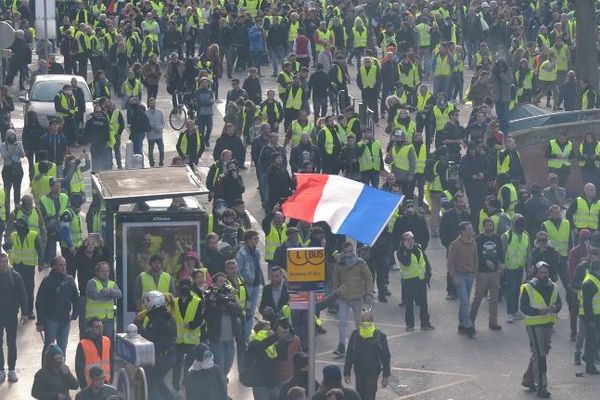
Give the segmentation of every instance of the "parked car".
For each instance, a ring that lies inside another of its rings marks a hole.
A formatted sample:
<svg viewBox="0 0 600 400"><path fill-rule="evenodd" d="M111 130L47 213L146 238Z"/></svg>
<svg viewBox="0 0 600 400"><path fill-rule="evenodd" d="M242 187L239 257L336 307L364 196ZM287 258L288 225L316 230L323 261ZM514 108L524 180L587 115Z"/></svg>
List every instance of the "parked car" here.
<svg viewBox="0 0 600 400"><path fill-rule="evenodd" d="M56 115L54 104L54 99L64 85L69 84L74 75L62 74L52 74L48 75L41 75L37 76L30 90L28 95L19 97L19 100L24 103L24 116L29 111L35 111L42 126L47 126L50 120L54 119ZM87 84L83 78L79 76L74 76L77 80L78 86L83 91L86 107L83 120L84 124L90 118L93 111L93 98Z"/></svg>

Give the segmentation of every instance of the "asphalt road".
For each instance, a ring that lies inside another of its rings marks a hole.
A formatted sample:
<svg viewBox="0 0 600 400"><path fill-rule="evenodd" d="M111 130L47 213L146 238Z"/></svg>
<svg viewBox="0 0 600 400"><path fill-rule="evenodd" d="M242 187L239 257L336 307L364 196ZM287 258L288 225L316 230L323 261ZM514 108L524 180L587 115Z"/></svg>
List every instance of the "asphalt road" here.
<svg viewBox="0 0 600 400"><path fill-rule="evenodd" d="M429 295L429 311L436 330L425 332L418 331L406 332L404 325L404 310L398 306L399 301L400 275L395 271L390 274L390 289L393 294L387 304L375 304L374 309L377 326L387 334L392 354L392 375L388 388L378 391L378 400L419 399L443 400L454 399L527 399L535 397L519 385L529 358L529 349L525 329L521 323L506 324L504 303L499 306L499 320L503 327L501 333L487 330L487 302L483 302L479 313L477 338L472 340L457 334L457 301L445 301L445 252L438 239L433 238L427 251L433 270L432 286ZM568 316L566 310L562 310L556 329L548 362L549 389L555 399L597 399L600 388L600 377L576 377L575 372L581 372L583 367L573 367L573 345L569 340ZM17 367L20 380L17 384L0 383L0 399L29 399L34 375L40 365L42 342L33 322L27 322L19 328L18 343L19 355ZM337 316L324 313L324 326L330 332L317 338L317 379L321 379L321 368L326 364L344 362L334 358L331 352L337 345ZM246 186L245 200L249 211L258 222L263 217L254 169L242 171ZM250 391L239 384L236 370L230 373L229 395L236 400L252 399ZM176 155L175 148L178 133L171 129L168 123L164 133L167 160ZM218 102L215 108L215 124L212 137L217 138L223 126L224 102ZM73 366L78 334L77 323L73 323L67 356L68 363ZM158 105L167 118L170 108L170 98L161 82ZM270 68L266 67L263 72L267 77L263 78L263 90L276 87L274 78L270 78ZM18 105L12 119L17 128L22 128L23 118L22 107ZM212 162L212 151L207 151L201 161L201 170L205 172ZM222 99L230 86L228 80L222 78L220 95ZM461 106L461 121L465 122L470 111L469 106ZM383 124L377 128L377 137L386 143ZM361 98L354 84L349 91L357 98ZM350 67L354 79L357 67ZM38 274L35 281L40 282L43 276ZM87 187L89 191L89 176L86 172ZM22 187L29 187L26 178Z"/></svg>

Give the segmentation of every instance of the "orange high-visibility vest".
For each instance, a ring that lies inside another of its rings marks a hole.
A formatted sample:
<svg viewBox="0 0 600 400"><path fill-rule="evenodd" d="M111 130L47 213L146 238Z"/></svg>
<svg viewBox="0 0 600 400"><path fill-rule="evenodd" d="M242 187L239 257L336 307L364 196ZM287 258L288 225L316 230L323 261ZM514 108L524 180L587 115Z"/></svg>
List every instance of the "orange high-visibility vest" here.
<svg viewBox="0 0 600 400"><path fill-rule="evenodd" d="M89 374L89 370L94 366L100 366L104 370L105 378L105 383L110 383L111 371L110 361L111 347L111 343L109 338L103 335L102 340L102 358L98 353L98 349L92 340L88 339L82 339L80 342L84 356L84 373L87 385L89 385L91 381Z"/></svg>

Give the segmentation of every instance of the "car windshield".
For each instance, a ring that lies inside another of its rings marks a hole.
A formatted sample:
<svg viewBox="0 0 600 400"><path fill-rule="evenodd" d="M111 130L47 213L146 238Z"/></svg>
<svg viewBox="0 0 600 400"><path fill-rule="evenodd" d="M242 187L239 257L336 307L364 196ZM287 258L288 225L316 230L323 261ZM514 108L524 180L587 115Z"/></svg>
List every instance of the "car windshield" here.
<svg viewBox="0 0 600 400"><path fill-rule="evenodd" d="M50 102L54 101L54 98L59 92L62 88L67 82L61 81L42 81L40 82L36 82L33 87L31 93L31 100L39 102ZM84 83L78 82L78 87L82 89L84 96L86 102L92 102L92 98L88 88Z"/></svg>

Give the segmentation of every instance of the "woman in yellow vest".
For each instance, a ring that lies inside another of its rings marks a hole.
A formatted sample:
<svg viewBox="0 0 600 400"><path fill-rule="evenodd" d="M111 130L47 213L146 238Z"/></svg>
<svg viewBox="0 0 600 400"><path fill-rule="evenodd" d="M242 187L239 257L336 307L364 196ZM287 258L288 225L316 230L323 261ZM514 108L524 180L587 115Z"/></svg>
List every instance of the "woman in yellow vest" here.
<svg viewBox="0 0 600 400"><path fill-rule="evenodd" d="M527 331L531 354L529 365L522 379L522 385L533 390L537 390L537 398L549 398L550 394L547 389L547 380L546 376L547 366L547 357L550 350L551 337L554 329L554 325L557 321L557 313L562 309L562 303L558 291L557 285L549 279L550 267L545 261L539 261L534 268L534 278L521 286L520 308L524 316L524 324Z"/></svg>
<svg viewBox="0 0 600 400"><path fill-rule="evenodd" d="M367 31L361 18L357 16L355 19L351 34L351 43L352 51L348 59L348 65L352 65L352 58L354 57L356 60L356 65L359 66L365 48L367 44Z"/></svg>

